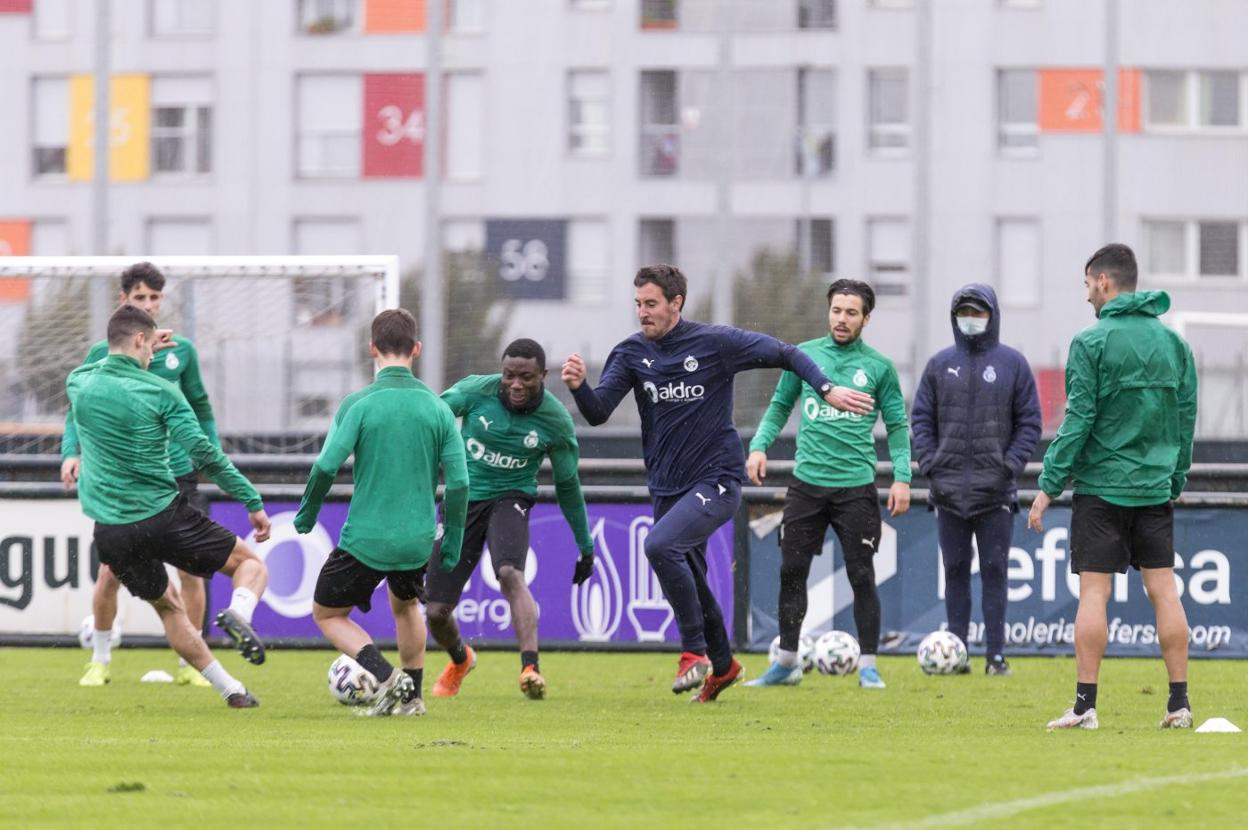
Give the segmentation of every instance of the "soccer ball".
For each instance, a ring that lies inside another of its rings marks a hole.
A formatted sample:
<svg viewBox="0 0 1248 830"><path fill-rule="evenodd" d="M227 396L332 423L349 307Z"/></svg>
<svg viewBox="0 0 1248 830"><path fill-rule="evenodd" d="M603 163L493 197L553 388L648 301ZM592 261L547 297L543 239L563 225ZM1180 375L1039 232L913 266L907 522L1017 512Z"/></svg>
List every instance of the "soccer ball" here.
<svg viewBox="0 0 1248 830"><path fill-rule="evenodd" d="M78 640L83 649L93 649L92 639L95 631L93 614L89 614L82 620L78 633ZM118 647L122 639L122 633L120 623L115 620L111 630L110 643L112 648Z"/></svg>
<svg viewBox="0 0 1248 830"><path fill-rule="evenodd" d="M854 637L846 632L834 630L824 634L814 643L814 659L815 665L821 673L831 675L848 675L856 670L860 655L860 646Z"/></svg>
<svg viewBox="0 0 1248 830"><path fill-rule="evenodd" d="M814 640L808 636L802 636L799 641L798 657L803 673L808 673L814 668ZM773 664L777 662L780 645L780 637L776 636L771 643L769 649L769 661Z"/></svg>
<svg viewBox="0 0 1248 830"><path fill-rule="evenodd" d="M966 647L959 637L949 631L939 630L931 633L924 638L918 647L917 658L923 672L930 675L945 675L954 673L967 664L968 658Z"/></svg>
<svg viewBox="0 0 1248 830"><path fill-rule="evenodd" d="M327 681L330 694L342 704L355 706L369 704L375 695L378 685L375 677L361 666L353 659L341 653L333 662L329 668Z"/></svg>

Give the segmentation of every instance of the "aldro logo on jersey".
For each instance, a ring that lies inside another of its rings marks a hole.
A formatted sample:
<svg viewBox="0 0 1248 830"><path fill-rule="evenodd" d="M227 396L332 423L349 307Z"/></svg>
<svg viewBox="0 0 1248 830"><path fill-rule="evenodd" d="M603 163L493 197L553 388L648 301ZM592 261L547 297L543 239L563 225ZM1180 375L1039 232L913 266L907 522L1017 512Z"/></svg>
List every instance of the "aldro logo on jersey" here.
<svg viewBox="0 0 1248 830"><path fill-rule="evenodd" d="M700 384L688 384L683 381L676 383L668 383L662 386L658 386L652 382L647 381L643 383L643 388L653 403L667 402L674 403L689 403L702 400L705 394L705 387Z"/></svg>
<svg viewBox="0 0 1248 830"><path fill-rule="evenodd" d="M803 414L810 421L850 419L860 420L863 416L856 413L852 413L839 410L827 403L813 397L806 397L803 403Z"/></svg>
<svg viewBox="0 0 1248 830"><path fill-rule="evenodd" d="M481 461L489 466L501 469L520 469L527 466L528 459L520 458L489 449L480 441L474 438L470 438L464 443L470 456L475 460Z"/></svg>

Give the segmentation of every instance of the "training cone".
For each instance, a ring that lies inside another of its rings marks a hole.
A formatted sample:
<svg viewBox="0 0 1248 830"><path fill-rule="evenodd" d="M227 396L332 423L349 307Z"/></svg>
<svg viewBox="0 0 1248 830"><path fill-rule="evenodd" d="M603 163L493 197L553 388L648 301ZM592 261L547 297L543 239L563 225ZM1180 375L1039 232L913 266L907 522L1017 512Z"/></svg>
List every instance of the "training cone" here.
<svg viewBox="0 0 1248 830"><path fill-rule="evenodd" d="M157 669L146 672L140 679L140 682L149 683L173 683L173 678L168 672Z"/></svg>
<svg viewBox="0 0 1248 830"><path fill-rule="evenodd" d="M1194 731L1201 733L1238 733L1242 731L1241 729L1227 719L1220 717L1215 717L1207 720Z"/></svg>

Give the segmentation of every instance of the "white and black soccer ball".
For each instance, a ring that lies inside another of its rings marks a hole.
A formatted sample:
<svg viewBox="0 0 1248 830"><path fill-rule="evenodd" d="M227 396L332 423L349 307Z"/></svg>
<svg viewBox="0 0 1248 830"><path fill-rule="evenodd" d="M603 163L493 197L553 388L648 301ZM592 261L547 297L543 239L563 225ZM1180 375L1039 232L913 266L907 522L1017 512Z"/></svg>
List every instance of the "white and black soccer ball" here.
<svg viewBox="0 0 1248 830"><path fill-rule="evenodd" d="M861 652L859 644L853 636L844 631L834 630L821 635L814 643L814 662L817 669L823 674L840 676L852 674L857 668Z"/></svg>
<svg viewBox="0 0 1248 830"><path fill-rule="evenodd" d="M82 648L89 650L93 648L94 622L93 614L89 614L82 620L78 633L78 640ZM110 643L112 648L118 647L122 640L122 633L120 623L115 620L111 630Z"/></svg>
<svg viewBox="0 0 1248 830"><path fill-rule="evenodd" d="M946 630L939 630L931 633L924 638L918 647L917 658L923 672L930 675L943 675L954 674L968 663L968 655L966 646L958 636Z"/></svg>
<svg viewBox="0 0 1248 830"><path fill-rule="evenodd" d="M809 673L814 667L814 641L811 637L803 635L799 641L798 657L803 673ZM777 635L770 644L769 651L769 661L773 664L777 662L780 648L780 637Z"/></svg>
<svg viewBox="0 0 1248 830"><path fill-rule="evenodd" d="M329 667L327 682L331 695L342 704L356 706L371 703L376 694L378 685L375 677L347 655L341 653Z"/></svg>

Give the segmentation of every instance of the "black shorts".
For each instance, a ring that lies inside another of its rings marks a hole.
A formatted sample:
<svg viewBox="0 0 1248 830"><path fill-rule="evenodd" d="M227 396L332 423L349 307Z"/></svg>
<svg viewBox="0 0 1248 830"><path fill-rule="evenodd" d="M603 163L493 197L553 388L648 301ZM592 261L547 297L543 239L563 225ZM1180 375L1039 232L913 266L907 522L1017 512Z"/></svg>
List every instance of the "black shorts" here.
<svg viewBox="0 0 1248 830"><path fill-rule="evenodd" d="M1139 507L1118 506L1096 496L1076 494L1073 498L1071 529L1071 572L1078 573L1084 571L1100 573L1126 573L1129 566L1137 569L1174 568L1173 521L1173 505L1169 503Z"/></svg>
<svg viewBox="0 0 1248 830"><path fill-rule="evenodd" d="M185 496L179 494L167 508L153 516L133 524L115 525L95 523L94 539L101 563L108 565L123 585L134 595L149 602L158 599L165 593L169 580L163 563L167 563L190 575L209 577L225 565L237 541L234 533L209 519L206 515L190 505Z"/></svg>
<svg viewBox="0 0 1248 830"><path fill-rule="evenodd" d="M415 570L385 571L375 570L340 548L335 548L322 567L314 591L314 602L328 608L357 607L367 613L371 608L371 599L374 592L383 579L387 581L390 590L398 599L406 601L414 599L424 602L425 598L424 580L426 567Z"/></svg>
<svg viewBox="0 0 1248 830"><path fill-rule="evenodd" d="M460 559L456 567L449 573L443 572L438 565L441 560L440 542L436 544L429 564L429 600L452 605L457 604L464 588L481 558L485 545L489 547L492 566L496 577L505 565L523 572L526 565L530 539L529 526L529 513L535 501L533 496L521 493L507 493L492 499L470 502L467 509L466 525Z"/></svg>
<svg viewBox="0 0 1248 830"><path fill-rule="evenodd" d="M210 517L210 503L206 494L199 491L199 476L196 470L175 479L179 492L186 497L190 505Z"/></svg>
<svg viewBox="0 0 1248 830"><path fill-rule="evenodd" d="M812 557L821 553L826 531L830 525L840 541L847 562L872 558L877 550L881 533L881 514L878 494L874 483L848 488L828 488L794 480L787 491L780 533L782 555L789 557L799 555Z"/></svg>

